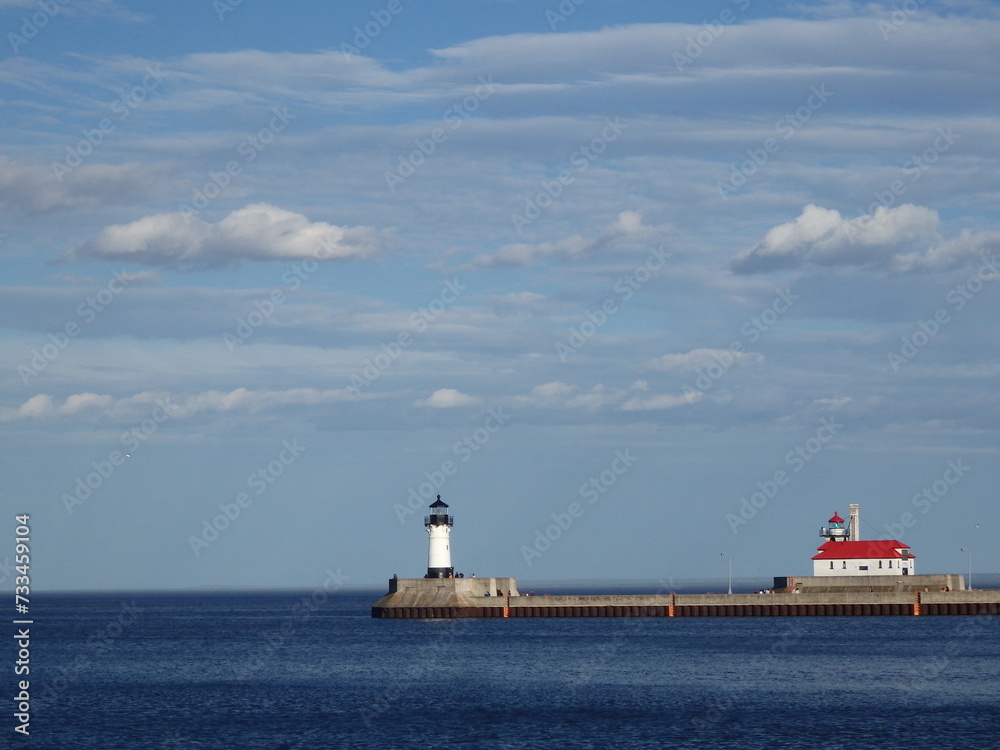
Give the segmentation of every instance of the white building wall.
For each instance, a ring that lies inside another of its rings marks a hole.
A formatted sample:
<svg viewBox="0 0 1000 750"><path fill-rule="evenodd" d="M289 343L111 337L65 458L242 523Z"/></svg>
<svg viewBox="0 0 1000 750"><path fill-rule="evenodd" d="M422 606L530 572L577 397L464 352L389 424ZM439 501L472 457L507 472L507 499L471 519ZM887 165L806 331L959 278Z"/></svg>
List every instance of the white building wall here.
<svg viewBox="0 0 1000 750"><path fill-rule="evenodd" d="M915 575L914 558L907 559L878 559L814 560L814 576L849 575L867 576L872 575Z"/></svg>

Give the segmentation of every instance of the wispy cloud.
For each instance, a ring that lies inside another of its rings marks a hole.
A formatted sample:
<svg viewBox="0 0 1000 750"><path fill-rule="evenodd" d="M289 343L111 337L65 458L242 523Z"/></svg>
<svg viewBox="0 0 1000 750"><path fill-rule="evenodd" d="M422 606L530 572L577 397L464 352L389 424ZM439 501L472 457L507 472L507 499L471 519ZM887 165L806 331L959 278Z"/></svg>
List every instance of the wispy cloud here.
<svg viewBox="0 0 1000 750"><path fill-rule="evenodd" d="M668 394L638 395L631 398L621 405L621 410L626 411L655 411L675 408L691 404L701 400L703 395L700 391L689 394L679 395Z"/></svg>
<svg viewBox="0 0 1000 750"><path fill-rule="evenodd" d="M68 4L64 0L46 5L39 3L39 0L0 0L0 11L7 9L32 8L43 8L48 15L54 15L53 11L70 16L85 16L106 18L122 22L137 23L150 21L152 16L134 11L127 8L115 0L77 0Z"/></svg>
<svg viewBox="0 0 1000 750"><path fill-rule="evenodd" d="M586 238L578 234L559 240L533 244L520 243L503 246L495 254L482 254L473 259L469 265L474 268L509 267L520 267L534 265L547 259L576 260L598 253L611 247L615 242L625 239L640 239L650 234L654 229L643 224L641 213L633 211L625 211L618 214L615 220L594 237Z"/></svg>
<svg viewBox="0 0 1000 750"><path fill-rule="evenodd" d="M419 407L442 408L455 408L460 407L473 406L481 403L483 399L459 392L457 389L448 388L437 390L427 398L416 401L413 406Z"/></svg>
<svg viewBox="0 0 1000 750"><path fill-rule="evenodd" d="M97 163L81 165L61 180L54 179L52 167L25 160L16 160L0 154L0 213L17 214L43 214L106 205L124 205L136 203L156 196L163 188L163 181L170 169L166 164L140 164L132 162L119 165Z"/></svg>
<svg viewBox="0 0 1000 750"><path fill-rule="evenodd" d="M148 391L117 398L107 394L81 393L68 396L61 403L49 394L37 394L15 408L0 408L0 422L43 421L71 418L93 421L109 421L115 423L129 423L146 415L151 408L160 405L170 418L189 418L204 413L238 413L253 414L282 407L303 407L346 401L354 398L347 388L337 389L324 389L302 388L279 390L237 388L231 391L211 390L193 394L174 394L164 391L153 392Z"/></svg>
<svg viewBox="0 0 1000 750"><path fill-rule="evenodd" d="M663 394L651 394L649 384L640 380L632 384L629 388L611 387L599 384L587 390L561 381L554 381L535 386L529 393L515 397L515 406L551 409L581 409L594 410L602 408L610 408L622 411L648 411L666 409L686 405L698 400L685 395Z"/></svg>
<svg viewBox="0 0 1000 750"><path fill-rule="evenodd" d="M729 363L726 368L733 365L744 366L764 362L764 356L754 352L735 352L727 350L701 348L684 353L672 354L665 354L648 362L649 367L656 370L692 372L713 365L717 365L721 362Z"/></svg>

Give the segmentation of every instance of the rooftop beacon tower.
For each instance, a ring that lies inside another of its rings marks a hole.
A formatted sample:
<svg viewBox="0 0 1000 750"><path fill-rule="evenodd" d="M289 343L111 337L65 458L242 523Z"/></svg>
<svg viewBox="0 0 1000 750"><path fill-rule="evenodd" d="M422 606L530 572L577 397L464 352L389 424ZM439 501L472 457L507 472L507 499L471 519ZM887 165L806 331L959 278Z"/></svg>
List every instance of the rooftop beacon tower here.
<svg viewBox="0 0 1000 750"><path fill-rule="evenodd" d="M820 530L819 535L828 541L833 542L842 542L848 540L849 534L848 530L844 526L845 520L839 516L839 513L835 512L834 516L830 518L828 522L829 526L823 527Z"/></svg>
<svg viewBox="0 0 1000 750"><path fill-rule="evenodd" d="M452 578L454 574L454 569L451 563L450 546L450 534L453 524L453 517L448 514L448 505L442 501L439 494L436 501L429 506L430 514L426 516L424 524L429 536L428 570L424 578Z"/></svg>

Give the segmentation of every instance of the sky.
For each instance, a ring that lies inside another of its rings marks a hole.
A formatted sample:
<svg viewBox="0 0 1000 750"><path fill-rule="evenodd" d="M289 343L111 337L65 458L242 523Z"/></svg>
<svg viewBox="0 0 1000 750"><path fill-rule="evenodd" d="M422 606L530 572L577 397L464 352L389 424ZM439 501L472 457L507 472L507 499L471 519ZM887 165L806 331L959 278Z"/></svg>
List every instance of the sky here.
<svg viewBox="0 0 1000 750"><path fill-rule="evenodd" d="M1000 227L999 206L1000 9L978 0L909 3L601 0L387 0L341 3L181 0L0 0L0 260L0 467L4 481L0 584L13 589L15 515L29 515L32 587L51 590L317 587L334 571L346 585L381 586L390 576L422 577L427 565L426 507L439 493L455 518L451 547L456 571L531 581L724 578L807 575L826 519L860 503L863 538L894 538L913 548L917 573L998 573Z"/></svg>

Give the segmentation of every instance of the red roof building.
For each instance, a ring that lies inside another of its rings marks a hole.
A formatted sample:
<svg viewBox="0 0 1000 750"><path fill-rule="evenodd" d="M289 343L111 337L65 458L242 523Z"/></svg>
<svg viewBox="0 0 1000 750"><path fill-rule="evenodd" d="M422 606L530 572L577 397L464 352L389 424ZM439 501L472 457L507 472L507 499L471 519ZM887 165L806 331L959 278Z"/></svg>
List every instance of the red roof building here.
<svg viewBox="0 0 1000 750"><path fill-rule="evenodd" d="M862 540L852 541L846 538L843 528L844 520L836 513L829 521L830 527L821 529L820 535L828 540L818 548L819 554L812 557L815 576L834 575L840 576L845 575L865 576L878 575L914 575L914 555L910 554L910 547L896 540Z"/></svg>

